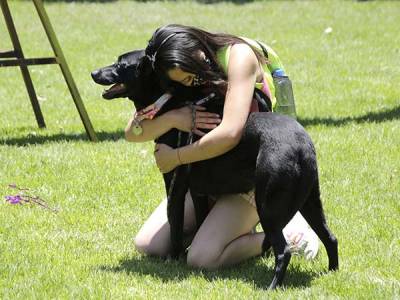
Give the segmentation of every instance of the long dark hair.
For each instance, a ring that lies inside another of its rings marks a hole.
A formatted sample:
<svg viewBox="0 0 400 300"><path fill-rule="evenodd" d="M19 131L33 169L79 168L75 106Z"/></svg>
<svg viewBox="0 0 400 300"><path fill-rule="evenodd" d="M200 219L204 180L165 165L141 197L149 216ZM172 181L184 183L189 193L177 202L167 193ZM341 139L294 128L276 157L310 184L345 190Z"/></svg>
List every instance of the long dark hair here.
<svg viewBox="0 0 400 300"><path fill-rule="evenodd" d="M259 62L263 63L266 61L262 54L244 40L236 36L223 33L212 33L198 28L182 25L174 24L170 24L157 29L150 40L145 51L146 55L143 63L153 70L159 77L163 85L167 89L173 89L174 85L168 78L167 72L172 69L178 67L184 71L195 74L210 85L215 87L220 92L225 94L227 76L218 62L216 55L217 51L224 46L231 45L238 43L244 43L250 46L253 50ZM206 59L199 55L201 50L205 54Z"/></svg>

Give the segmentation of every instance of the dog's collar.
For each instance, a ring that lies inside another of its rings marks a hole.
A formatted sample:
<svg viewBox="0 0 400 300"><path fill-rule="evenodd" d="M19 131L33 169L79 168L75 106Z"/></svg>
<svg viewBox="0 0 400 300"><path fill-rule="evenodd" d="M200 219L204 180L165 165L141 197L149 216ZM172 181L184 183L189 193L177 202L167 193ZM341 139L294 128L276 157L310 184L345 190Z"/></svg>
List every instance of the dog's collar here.
<svg viewBox="0 0 400 300"><path fill-rule="evenodd" d="M138 135L142 134L143 130L141 124L139 123L145 119L153 119L154 117L157 113L163 106L172 96L171 94L167 93L165 93L154 103L136 112L135 113L132 123L132 131L134 135Z"/></svg>
<svg viewBox="0 0 400 300"><path fill-rule="evenodd" d="M164 93L156 102L139 111L135 113L135 118L137 122L139 122L145 119L153 119L154 117L161 109L165 104L172 96L172 94L168 93ZM198 105L203 105L207 103L210 100L215 97L215 93L210 93L209 95L201 99L198 100L193 104Z"/></svg>
<svg viewBox="0 0 400 300"><path fill-rule="evenodd" d="M142 132L142 128L140 124L140 122L146 119L153 119L154 117L161 109L165 104L172 96L173 95L169 93L165 93L154 103L141 110L137 111L134 116L134 118L132 122L133 126L133 133L136 135L140 135ZM205 104L213 98L215 97L215 93L212 93L207 96L195 102L194 105L203 105ZM195 120L195 118L192 119Z"/></svg>
<svg viewBox="0 0 400 300"><path fill-rule="evenodd" d="M172 96L170 93L165 93L154 103L135 113L135 121L139 123L141 121L145 119L153 119L154 117L157 113L163 106Z"/></svg>

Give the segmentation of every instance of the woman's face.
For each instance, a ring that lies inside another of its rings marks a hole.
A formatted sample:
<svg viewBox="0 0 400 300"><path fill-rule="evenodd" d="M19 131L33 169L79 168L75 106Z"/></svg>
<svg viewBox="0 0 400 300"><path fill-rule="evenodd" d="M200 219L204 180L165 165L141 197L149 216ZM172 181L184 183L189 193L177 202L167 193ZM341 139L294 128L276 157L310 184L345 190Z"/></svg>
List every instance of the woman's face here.
<svg viewBox="0 0 400 300"><path fill-rule="evenodd" d="M198 75L183 70L179 67L174 67L167 72L167 76L168 76L170 80L181 83L182 85L187 86L193 86L193 87L205 84L205 80ZM209 59L208 61L204 52L200 50L199 49L194 57L197 60L204 61L209 64Z"/></svg>
<svg viewBox="0 0 400 300"><path fill-rule="evenodd" d="M189 86L193 86L196 76L195 74L184 71L178 67L171 69L167 72L168 77L173 81L181 83L182 85Z"/></svg>

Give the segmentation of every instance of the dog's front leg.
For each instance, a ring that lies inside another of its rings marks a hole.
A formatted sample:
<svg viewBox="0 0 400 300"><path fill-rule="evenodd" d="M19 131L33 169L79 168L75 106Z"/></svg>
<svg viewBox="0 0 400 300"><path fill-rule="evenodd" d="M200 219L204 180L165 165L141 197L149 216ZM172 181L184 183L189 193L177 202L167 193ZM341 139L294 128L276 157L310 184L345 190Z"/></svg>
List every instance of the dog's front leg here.
<svg viewBox="0 0 400 300"><path fill-rule="evenodd" d="M191 189L190 190L191 196L192 198L195 211L196 223L197 231L207 216L209 208L208 207L208 195L204 194L202 194Z"/></svg>
<svg viewBox="0 0 400 300"><path fill-rule="evenodd" d="M187 166L181 166L174 171L176 172L175 179L172 180L170 190L168 194L167 214L170 227L171 249L171 258L178 259L183 247L183 233L184 215L185 195L188 190L188 181Z"/></svg>

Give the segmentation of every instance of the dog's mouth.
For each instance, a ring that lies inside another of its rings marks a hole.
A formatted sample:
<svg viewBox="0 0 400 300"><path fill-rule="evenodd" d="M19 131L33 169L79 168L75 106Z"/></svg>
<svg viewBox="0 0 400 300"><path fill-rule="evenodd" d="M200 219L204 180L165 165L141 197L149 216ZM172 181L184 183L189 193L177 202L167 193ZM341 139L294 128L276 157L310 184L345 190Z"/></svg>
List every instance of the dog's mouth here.
<svg viewBox="0 0 400 300"><path fill-rule="evenodd" d="M127 92L127 87L122 83L117 83L113 85L110 88L103 91L102 96L103 98L108 100L113 99L119 97Z"/></svg>

